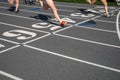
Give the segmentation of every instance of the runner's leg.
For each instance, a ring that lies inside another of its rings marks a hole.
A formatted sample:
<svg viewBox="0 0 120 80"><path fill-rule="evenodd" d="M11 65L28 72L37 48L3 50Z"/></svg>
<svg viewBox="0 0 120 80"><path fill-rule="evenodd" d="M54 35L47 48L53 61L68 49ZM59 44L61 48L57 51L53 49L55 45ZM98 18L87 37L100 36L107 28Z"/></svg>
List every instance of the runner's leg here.
<svg viewBox="0 0 120 80"><path fill-rule="evenodd" d="M93 2L90 0L85 0L90 4Z"/></svg>
<svg viewBox="0 0 120 80"><path fill-rule="evenodd" d="M8 0L9 4L12 5L14 4L14 0Z"/></svg>
<svg viewBox="0 0 120 80"><path fill-rule="evenodd" d="M93 6L96 1L97 0L86 0L91 6L91 8L94 8L94 6Z"/></svg>
<svg viewBox="0 0 120 80"><path fill-rule="evenodd" d="M36 0L39 4L44 10L46 10L50 7L42 0Z"/></svg>
<svg viewBox="0 0 120 80"><path fill-rule="evenodd" d="M91 4L94 4L96 1L97 0L91 0Z"/></svg>
<svg viewBox="0 0 120 80"><path fill-rule="evenodd" d="M108 5L106 0L101 0L101 1L104 5L105 12L107 16L108 18L109 16L108 9Z"/></svg>
<svg viewBox="0 0 120 80"><path fill-rule="evenodd" d="M19 0L16 0L16 7L15 12L18 12L19 10L18 11L19 7Z"/></svg>
<svg viewBox="0 0 120 80"><path fill-rule="evenodd" d="M53 1L54 0L46 0L47 5L51 8L55 18L58 20L62 27L63 26L67 24L67 22L62 21L59 16L55 5Z"/></svg>
<svg viewBox="0 0 120 80"><path fill-rule="evenodd" d="M15 0L8 0L9 4L9 9L7 10L14 11L15 10L14 1Z"/></svg>

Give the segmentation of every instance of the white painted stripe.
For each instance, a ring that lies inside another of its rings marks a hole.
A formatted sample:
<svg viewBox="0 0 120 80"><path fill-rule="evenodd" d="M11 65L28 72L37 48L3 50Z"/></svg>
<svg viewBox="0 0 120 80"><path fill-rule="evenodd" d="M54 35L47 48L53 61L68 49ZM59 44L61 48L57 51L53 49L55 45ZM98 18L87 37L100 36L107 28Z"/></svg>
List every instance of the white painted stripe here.
<svg viewBox="0 0 120 80"><path fill-rule="evenodd" d="M33 20L37 20L36 19L23 16L21 16L9 14L4 13L0 12L0 14L9 16L21 18ZM0 8L6 9L8 8L4 7L0 6Z"/></svg>
<svg viewBox="0 0 120 80"><path fill-rule="evenodd" d="M0 24L1 24L14 27L25 29L34 31L46 33L48 33L50 32L39 30L34 29L21 26L10 24L2 22L0 22Z"/></svg>
<svg viewBox="0 0 120 80"><path fill-rule="evenodd" d="M110 23L115 23L115 21L110 21L104 20L100 19L102 20L98 19L95 19L95 21L106 22L109 24Z"/></svg>
<svg viewBox="0 0 120 80"><path fill-rule="evenodd" d="M2 15L10 16L20 18L32 20L36 20L36 19L23 16L15 15L3 13L0 13Z"/></svg>
<svg viewBox="0 0 120 80"><path fill-rule="evenodd" d="M96 16L92 18L88 18L89 20L93 20L97 18L101 17L101 15L97 15L99 16Z"/></svg>
<svg viewBox="0 0 120 80"><path fill-rule="evenodd" d="M57 30L63 27L59 26L53 26L55 27L51 27L50 30L53 31Z"/></svg>
<svg viewBox="0 0 120 80"><path fill-rule="evenodd" d="M52 34L50 33L48 34L47 34L43 36L36 38L32 40L28 41L24 43L21 44L27 44L35 41L41 39L50 35Z"/></svg>
<svg viewBox="0 0 120 80"><path fill-rule="evenodd" d="M1 40L5 41L15 44L20 44L20 43L9 40L1 38L0 39Z"/></svg>
<svg viewBox="0 0 120 80"><path fill-rule="evenodd" d="M86 22L92 20L96 21L95 17L94 19L87 19L88 20L82 21L82 22L75 24L76 27L86 28L86 29L98 30L98 31L111 32L111 33L116 33L116 31L106 30L106 29L92 28L92 27L78 26L78 25ZM97 17L96 18L97 18ZM95 20L94 19L95 19Z"/></svg>
<svg viewBox="0 0 120 80"><path fill-rule="evenodd" d="M82 26L76 26L76 27L88 29L99 31L107 32L112 33L118 33L115 31L107 30L103 29L95 28Z"/></svg>
<svg viewBox="0 0 120 80"><path fill-rule="evenodd" d="M119 10L119 8L115 7L116 8L112 11L111 12L111 16L115 16L115 12Z"/></svg>
<svg viewBox="0 0 120 80"><path fill-rule="evenodd" d="M0 70L0 74L10 78L16 80L24 80L13 75Z"/></svg>
<svg viewBox="0 0 120 80"><path fill-rule="evenodd" d="M1 51L0 52L1 53L14 49L20 46L21 45L16 45L16 46L9 48L6 49Z"/></svg>
<svg viewBox="0 0 120 80"><path fill-rule="evenodd" d="M96 4L96 8L103 8L104 10L104 6L102 5L103 6L97 5ZM115 9L115 7L113 6L108 6L108 9Z"/></svg>
<svg viewBox="0 0 120 80"><path fill-rule="evenodd" d="M67 38L77 40L86 42L96 44L107 46L109 47L120 48L120 46L113 45L104 43L94 41L83 39L73 37L65 35L59 34L53 34L55 35Z"/></svg>
<svg viewBox="0 0 120 80"><path fill-rule="evenodd" d="M117 15L116 22L116 26L117 34L120 41L120 25L119 27L120 23L119 25L120 17L120 10Z"/></svg>
<svg viewBox="0 0 120 80"><path fill-rule="evenodd" d="M94 63L87 61L79 59L72 57L64 55L57 53L46 50L34 47L27 45L23 45L26 47L40 51L50 54L58 56L64 58L68 59L82 63L88 64L94 66L105 69L117 72L120 72L120 70L118 69L113 68L106 66Z"/></svg>
<svg viewBox="0 0 120 80"><path fill-rule="evenodd" d="M91 18L89 20L89 18L81 22L75 24L75 26L79 24L81 24L91 20L96 20L94 19L98 18L102 16L98 16Z"/></svg>
<svg viewBox="0 0 120 80"><path fill-rule="evenodd" d="M55 33L63 31L73 27L72 23L71 25L68 26L70 27L66 27L59 30L53 32L54 35Z"/></svg>

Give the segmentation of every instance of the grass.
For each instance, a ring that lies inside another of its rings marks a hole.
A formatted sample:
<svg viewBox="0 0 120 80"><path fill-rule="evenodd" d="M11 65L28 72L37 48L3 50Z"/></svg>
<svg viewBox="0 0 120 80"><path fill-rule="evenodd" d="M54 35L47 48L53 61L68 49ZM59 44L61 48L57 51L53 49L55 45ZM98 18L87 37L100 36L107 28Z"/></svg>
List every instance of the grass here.
<svg viewBox="0 0 120 80"><path fill-rule="evenodd" d="M56 0L54 1L63 2L67 2L74 3L78 3L89 4L85 1L87 0ZM116 5L115 2L108 2L108 5L111 6L115 6ZM101 1L100 0L96 0L98 1L94 4L101 5L102 5Z"/></svg>

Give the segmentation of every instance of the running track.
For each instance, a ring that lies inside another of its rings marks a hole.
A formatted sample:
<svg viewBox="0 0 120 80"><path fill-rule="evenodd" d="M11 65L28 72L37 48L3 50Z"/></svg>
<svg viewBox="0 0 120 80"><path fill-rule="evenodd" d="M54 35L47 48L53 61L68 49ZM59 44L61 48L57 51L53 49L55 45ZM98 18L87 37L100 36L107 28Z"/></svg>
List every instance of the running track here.
<svg viewBox="0 0 120 80"><path fill-rule="evenodd" d="M8 10L8 4L5 0L1 0L0 5L0 80L120 80L120 42L118 38L115 24L116 22L116 14L109 18L106 18L103 13L103 6L96 6L92 9L99 13L93 13L89 11L86 12L85 10L91 9L89 5L85 4L64 3L56 2L56 6L59 14L62 19L68 21L68 25L66 25L64 29L60 27L58 22L54 18L52 13L50 10L46 11L39 8L38 4L32 5L25 5L21 0L20 5L20 13L15 13ZM109 7L109 11L112 13L115 8L113 7ZM59 27L56 29L54 28Z"/></svg>

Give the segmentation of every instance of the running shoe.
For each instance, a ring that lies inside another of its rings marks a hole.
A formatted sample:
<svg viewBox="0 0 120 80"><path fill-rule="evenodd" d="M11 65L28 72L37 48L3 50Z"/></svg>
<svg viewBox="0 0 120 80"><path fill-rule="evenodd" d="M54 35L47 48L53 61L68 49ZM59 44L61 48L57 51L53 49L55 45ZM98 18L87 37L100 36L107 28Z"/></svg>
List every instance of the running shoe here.
<svg viewBox="0 0 120 80"><path fill-rule="evenodd" d="M110 16L110 14L106 15L107 18L111 17Z"/></svg>
<svg viewBox="0 0 120 80"><path fill-rule="evenodd" d="M11 8L10 6L8 10L10 11L14 11L16 7L15 6L11 6Z"/></svg>
<svg viewBox="0 0 120 80"><path fill-rule="evenodd" d="M16 13L20 12L19 11L19 8L17 11L13 11Z"/></svg>
<svg viewBox="0 0 120 80"><path fill-rule="evenodd" d="M68 23L66 21L62 21L60 25L63 27Z"/></svg>

